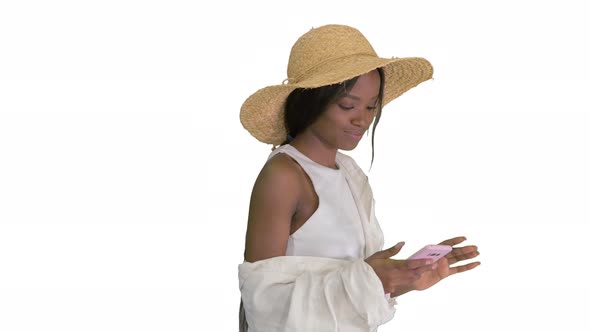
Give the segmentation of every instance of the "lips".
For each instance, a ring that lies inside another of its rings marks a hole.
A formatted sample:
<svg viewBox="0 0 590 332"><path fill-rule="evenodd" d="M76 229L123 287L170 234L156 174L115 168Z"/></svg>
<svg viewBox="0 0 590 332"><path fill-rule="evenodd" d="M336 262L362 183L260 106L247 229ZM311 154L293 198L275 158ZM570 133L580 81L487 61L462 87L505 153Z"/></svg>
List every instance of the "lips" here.
<svg viewBox="0 0 590 332"><path fill-rule="evenodd" d="M360 139L364 133L364 131L345 131L345 133L355 138Z"/></svg>

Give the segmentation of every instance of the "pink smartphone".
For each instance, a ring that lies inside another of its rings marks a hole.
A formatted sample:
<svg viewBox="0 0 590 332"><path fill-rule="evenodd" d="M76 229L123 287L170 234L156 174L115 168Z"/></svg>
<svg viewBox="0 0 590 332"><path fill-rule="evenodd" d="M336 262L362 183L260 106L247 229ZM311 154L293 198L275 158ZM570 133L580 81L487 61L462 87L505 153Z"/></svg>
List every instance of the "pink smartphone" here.
<svg viewBox="0 0 590 332"><path fill-rule="evenodd" d="M408 259L431 259L435 262L446 255L452 251L452 247L448 245L427 245L409 257Z"/></svg>

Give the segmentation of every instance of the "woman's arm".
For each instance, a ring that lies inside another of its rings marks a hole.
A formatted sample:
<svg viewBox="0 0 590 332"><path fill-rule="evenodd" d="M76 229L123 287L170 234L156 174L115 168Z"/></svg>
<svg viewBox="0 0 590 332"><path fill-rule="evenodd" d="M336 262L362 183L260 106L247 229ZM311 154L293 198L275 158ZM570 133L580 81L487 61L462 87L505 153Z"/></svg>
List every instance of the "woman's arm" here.
<svg viewBox="0 0 590 332"><path fill-rule="evenodd" d="M254 185L251 197L246 238L245 261L252 262L278 256L285 256L288 238L290 233L291 221L296 212L302 187L300 171L296 163L285 155L279 154L267 162L261 171Z"/></svg>

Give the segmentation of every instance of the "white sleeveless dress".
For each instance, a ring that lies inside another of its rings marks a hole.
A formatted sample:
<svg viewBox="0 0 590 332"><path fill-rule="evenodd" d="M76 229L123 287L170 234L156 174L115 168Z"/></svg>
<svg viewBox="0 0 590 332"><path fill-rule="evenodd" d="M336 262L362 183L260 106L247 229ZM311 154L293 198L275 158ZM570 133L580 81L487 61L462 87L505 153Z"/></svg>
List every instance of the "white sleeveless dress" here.
<svg viewBox="0 0 590 332"><path fill-rule="evenodd" d="M365 253L365 239L358 209L351 192L345 173L342 169L334 169L321 165L310 159L291 145L284 145L274 150L270 155L269 159L279 153L285 153L295 160L303 169L311 180L319 201L318 208L306 222L288 238L286 256L310 256L352 260L363 258ZM338 152L335 165L339 166L340 153Z"/></svg>

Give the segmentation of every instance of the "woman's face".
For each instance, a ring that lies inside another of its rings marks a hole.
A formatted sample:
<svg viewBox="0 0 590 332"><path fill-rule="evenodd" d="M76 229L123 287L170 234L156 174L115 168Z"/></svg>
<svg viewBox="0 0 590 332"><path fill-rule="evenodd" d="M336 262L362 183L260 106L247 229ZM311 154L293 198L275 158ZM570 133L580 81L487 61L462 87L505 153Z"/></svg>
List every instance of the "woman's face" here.
<svg viewBox="0 0 590 332"><path fill-rule="evenodd" d="M321 114L318 118L308 129L310 133L317 137L326 147L345 150L352 150L357 146L364 134L371 124L376 114L380 87L380 77L378 71L374 70L359 77L352 89L345 94L339 97L332 103L328 105L326 111Z"/></svg>

